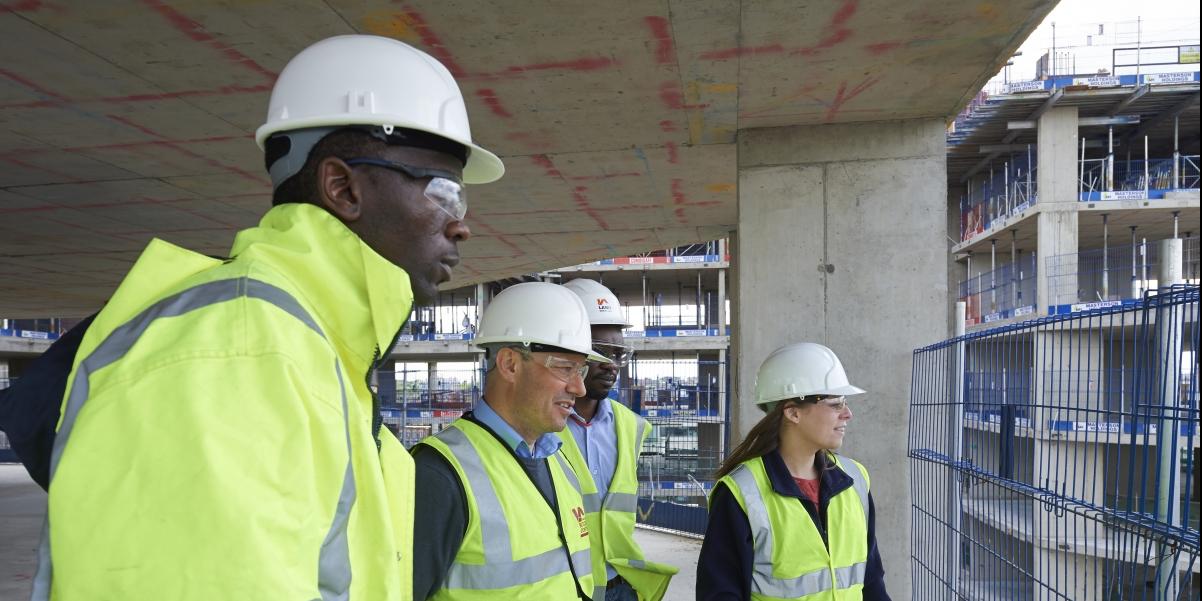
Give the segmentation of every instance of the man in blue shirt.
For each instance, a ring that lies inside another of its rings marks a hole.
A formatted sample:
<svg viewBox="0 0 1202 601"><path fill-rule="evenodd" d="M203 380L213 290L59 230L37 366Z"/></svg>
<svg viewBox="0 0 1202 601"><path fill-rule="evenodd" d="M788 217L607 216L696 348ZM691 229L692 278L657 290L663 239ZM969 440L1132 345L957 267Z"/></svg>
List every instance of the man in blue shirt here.
<svg viewBox="0 0 1202 601"><path fill-rule="evenodd" d="M560 435L567 458L581 478L585 492L585 506L600 537L594 541L593 554L604 558L606 590L605 601L623 601L656 600L661 597L675 568L645 562L640 546L633 540L634 515L637 505L637 463L643 442L649 429L645 420L611 397L620 369L631 359L631 351L624 343L622 330L628 326L616 296L602 284L588 279L576 279L563 284L580 298L589 314L593 349L611 359L609 363L590 363L584 382L585 393L575 399L574 411ZM595 500L590 506L590 489ZM603 562L595 560L594 565L599 566Z"/></svg>
<svg viewBox="0 0 1202 601"><path fill-rule="evenodd" d="M558 285L542 283L526 283L510 287L493 299L482 317L479 336L473 342L487 350L488 363L483 397L472 411L443 431L413 448L415 462L414 601L427 599L446 589L466 588L448 581L464 543L473 505L483 512L481 481L498 495L532 484L556 515L561 515L564 503L556 497L555 475L560 469L571 482L577 480L559 451L563 443L556 434L565 428L577 396L585 394L583 377L588 369L587 361L602 363L610 361L592 349L588 315L578 298ZM503 463L511 466L502 451L487 458L482 467L486 480L470 483L475 497L470 503L458 473L434 438L446 442L458 436L454 430L484 431L497 440L529 478L530 483L498 482L487 466ZM567 549L572 560L565 564L577 581L576 598L594 600L596 588L583 589L579 581L592 572L588 559L577 564L575 553ZM566 544L564 519L554 518L541 523ZM571 523L573 539L590 536L581 515ZM483 545L502 544L501 556L510 552L508 541L485 538ZM594 575L593 583L604 583L603 575ZM479 589L497 588L478 584Z"/></svg>

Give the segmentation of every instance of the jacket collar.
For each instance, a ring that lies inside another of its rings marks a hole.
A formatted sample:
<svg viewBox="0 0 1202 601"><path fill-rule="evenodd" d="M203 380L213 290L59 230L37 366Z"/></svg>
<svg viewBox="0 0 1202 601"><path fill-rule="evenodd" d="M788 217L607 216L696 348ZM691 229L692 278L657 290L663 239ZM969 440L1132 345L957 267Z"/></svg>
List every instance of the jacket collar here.
<svg viewBox="0 0 1202 601"><path fill-rule="evenodd" d="M775 492L781 495L804 499L798 487L781 456L777 448L762 457L765 470ZM853 485L852 479L839 466L833 466L829 469L819 468L819 489L822 502Z"/></svg>
<svg viewBox="0 0 1202 601"><path fill-rule="evenodd" d="M277 206L266 213L257 227L241 231L236 238L230 253L240 261L262 262L288 281L292 292L311 310L328 338L333 341L351 373L363 373L369 370L375 351L386 354L411 310L412 294L408 275L371 249L340 221L319 207L310 204L290 203ZM252 265L249 275L254 278L255 270Z"/></svg>

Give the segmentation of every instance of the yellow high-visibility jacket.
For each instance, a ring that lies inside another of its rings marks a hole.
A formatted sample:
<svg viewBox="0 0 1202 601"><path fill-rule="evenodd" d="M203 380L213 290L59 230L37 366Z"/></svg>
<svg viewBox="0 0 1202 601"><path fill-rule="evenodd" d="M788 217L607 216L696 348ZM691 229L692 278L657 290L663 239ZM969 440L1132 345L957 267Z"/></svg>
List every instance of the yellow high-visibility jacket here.
<svg viewBox="0 0 1202 601"><path fill-rule="evenodd" d="M866 469L853 459L832 454L836 466L852 478L853 485L831 497L826 508L829 549L813 520L798 500L775 493L761 456L742 463L718 482L727 486L747 516L753 537L754 553L751 595L752 601L862 601L868 556L867 528L868 522L870 482Z"/></svg>
<svg viewBox="0 0 1202 601"><path fill-rule="evenodd" d="M587 524L578 479L560 452L544 459L550 473L557 507L553 509L512 454L497 437L472 420L460 418L442 431L421 441L442 455L454 470L464 490L468 520L465 535L439 591L432 596L431 601L570 600L578 598L577 589L591 596L595 583L590 555L591 533Z"/></svg>
<svg viewBox="0 0 1202 601"><path fill-rule="evenodd" d="M566 428L558 434L563 442L562 451L579 477L592 541L593 572L597 575L593 599L604 599L606 564L610 564L636 591L641 601L660 601L666 592L672 576L678 572L677 567L646 561L640 546L633 538L638 498L637 464L643 444L650 431L648 423L633 411L612 399L610 405L613 414L617 452L614 473L604 499L600 495L588 465L570 428Z"/></svg>
<svg viewBox="0 0 1202 601"><path fill-rule="evenodd" d="M374 425L375 406L366 381L377 357L388 354L413 300L407 274L378 255L333 216L312 205L292 204L272 208L258 226L238 233L228 261L216 260L153 240L86 333L68 383L52 459L47 519L34 586L34 600L402 600L411 598L413 463L394 435Z"/></svg>

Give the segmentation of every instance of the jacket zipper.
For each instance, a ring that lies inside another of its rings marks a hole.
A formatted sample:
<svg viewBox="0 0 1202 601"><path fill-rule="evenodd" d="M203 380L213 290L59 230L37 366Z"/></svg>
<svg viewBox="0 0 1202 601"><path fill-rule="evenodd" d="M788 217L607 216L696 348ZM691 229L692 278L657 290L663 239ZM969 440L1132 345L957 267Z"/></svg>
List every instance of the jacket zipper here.
<svg viewBox="0 0 1202 601"><path fill-rule="evenodd" d="M379 393L371 387L372 374L377 371L386 359L377 343L374 347L372 360L365 376L365 384L372 398L372 433L378 453L381 447L379 432L383 425L382 405ZM392 338L388 346L389 353L394 348L408 320L407 316Z"/></svg>

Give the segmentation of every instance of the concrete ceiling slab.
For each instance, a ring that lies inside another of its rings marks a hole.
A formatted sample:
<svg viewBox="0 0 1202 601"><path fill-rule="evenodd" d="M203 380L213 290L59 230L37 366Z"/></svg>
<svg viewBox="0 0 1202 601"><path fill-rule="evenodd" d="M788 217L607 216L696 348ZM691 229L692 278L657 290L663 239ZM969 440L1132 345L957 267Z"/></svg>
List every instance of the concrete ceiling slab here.
<svg viewBox="0 0 1202 601"><path fill-rule="evenodd" d="M291 55L319 38L355 32L389 36L413 44L438 58L456 75L468 104L475 139L504 157L509 173L498 183L472 188L469 221L475 236L462 246L464 261L451 287L607 257L722 237L737 224L737 132L750 128L911 118L946 118L956 113L1053 7L1055 0L945 2L868 0L573 2L521 5L460 0L389 2L358 0L111 0L104 3L29 0L0 7L0 33L7 61L0 68L0 238L0 316L84 315L100 305L152 235L214 255L226 252L236 230L252 224L269 205L270 190L251 133L261 122L272 83Z"/></svg>

